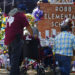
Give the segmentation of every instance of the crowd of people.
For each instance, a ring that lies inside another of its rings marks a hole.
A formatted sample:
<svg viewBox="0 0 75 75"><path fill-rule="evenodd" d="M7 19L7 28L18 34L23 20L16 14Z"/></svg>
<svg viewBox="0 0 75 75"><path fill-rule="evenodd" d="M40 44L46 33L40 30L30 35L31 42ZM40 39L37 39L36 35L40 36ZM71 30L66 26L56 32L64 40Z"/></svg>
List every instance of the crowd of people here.
<svg viewBox="0 0 75 75"><path fill-rule="evenodd" d="M61 75L69 75L70 74L71 66L71 58L73 55L73 50L75 50L75 35L72 34L72 25L73 27L72 20L70 18L66 18L68 19L65 19L61 25L61 31L55 38L53 49L53 50L55 53L55 60L58 61L61 73ZM64 62L65 60L65 64Z"/></svg>
<svg viewBox="0 0 75 75"><path fill-rule="evenodd" d="M27 51L25 43L25 41L24 40L29 38L24 37L23 32L24 27L26 27L29 32L29 35L33 37L37 40L39 33L37 28L37 24L35 21L34 27L31 27L29 22L27 21L30 19L27 19L23 11L22 11L15 7L12 7L12 8L8 14L9 17L8 17L5 30L5 37L4 42L6 46L7 44L8 50L8 55L7 52L3 51L5 52L1 54L0 57L0 68L4 66L5 68L6 69L11 66L10 73L10 75L20 75L20 70L19 66L20 66L24 58L23 56L23 52L26 52L25 55L27 52ZM72 19L68 18L67 19L66 18L60 26L61 27L61 31L58 35L54 37L54 43L52 49L54 56L55 62L58 62L60 69L61 75L68 75L70 74L71 64L71 58L73 55L73 50L75 50L75 35L73 34L72 33L72 28L73 24L72 23ZM58 3L58 1L60 2L64 1L66 2L70 2L73 0L57 0ZM49 45L46 46L50 47L50 43ZM23 49L23 46L25 46L25 48ZM43 0L41 1L45 1L47 0ZM36 17L38 17L37 14ZM24 50L25 50L26 51L22 51ZM36 53L38 52L37 50ZM56 72L55 74L57 75ZM46 39L48 39L47 37ZM65 64L64 62L65 60Z"/></svg>

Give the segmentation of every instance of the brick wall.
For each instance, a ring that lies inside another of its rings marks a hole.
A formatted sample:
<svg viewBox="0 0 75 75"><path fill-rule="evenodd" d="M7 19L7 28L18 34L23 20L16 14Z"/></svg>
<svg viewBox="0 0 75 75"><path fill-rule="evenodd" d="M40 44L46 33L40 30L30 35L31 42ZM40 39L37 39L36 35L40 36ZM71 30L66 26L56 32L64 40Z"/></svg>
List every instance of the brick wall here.
<svg viewBox="0 0 75 75"><path fill-rule="evenodd" d="M38 22L38 28L41 33L41 35L43 38L45 38L45 30L49 30L50 32L49 33L50 35L49 36L51 36L52 35L52 29L56 29L56 33L58 34L60 32L60 24L68 14L68 17L71 17L73 20L74 21L74 24L75 24L75 5L72 4L50 4L50 3L40 3L39 5L40 5L40 9L43 10L44 13L44 15L41 20ZM73 33L75 34L75 27L73 28ZM74 26L75 26L75 25Z"/></svg>

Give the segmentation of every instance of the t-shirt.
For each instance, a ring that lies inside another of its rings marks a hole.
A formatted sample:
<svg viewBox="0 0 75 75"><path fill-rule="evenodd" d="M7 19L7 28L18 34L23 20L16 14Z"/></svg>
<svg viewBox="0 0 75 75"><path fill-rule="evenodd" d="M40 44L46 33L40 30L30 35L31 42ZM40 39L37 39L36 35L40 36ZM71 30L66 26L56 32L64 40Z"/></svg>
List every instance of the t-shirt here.
<svg viewBox="0 0 75 75"><path fill-rule="evenodd" d="M21 38L23 38L23 29L25 26L29 26L29 24L26 18L24 13L20 12L18 12L13 16L9 16L6 24L5 33L5 45L8 45L9 44L16 38L17 34L20 34Z"/></svg>

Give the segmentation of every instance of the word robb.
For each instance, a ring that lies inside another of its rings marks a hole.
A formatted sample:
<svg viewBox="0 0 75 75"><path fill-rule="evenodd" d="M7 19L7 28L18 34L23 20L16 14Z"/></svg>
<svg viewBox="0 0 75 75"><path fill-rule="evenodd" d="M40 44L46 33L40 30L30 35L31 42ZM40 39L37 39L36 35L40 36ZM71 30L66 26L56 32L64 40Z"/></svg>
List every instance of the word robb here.
<svg viewBox="0 0 75 75"><path fill-rule="evenodd" d="M55 7L55 12L54 13L46 13L44 14L44 19L49 19L49 20L52 20L52 26L56 26L57 27L57 26L60 26L61 23L63 21L63 19L65 19L65 18L71 18L72 19L75 20L75 14L74 13L71 13L72 10L72 7L70 6L69 7L60 6L60 7L57 6L57 7ZM64 14L63 12L65 12ZM58 22L58 20L60 21ZM56 13L57 12L57 13ZM67 13L68 12L68 13ZM55 21L55 22L54 21ZM60 23L59 23L60 22Z"/></svg>

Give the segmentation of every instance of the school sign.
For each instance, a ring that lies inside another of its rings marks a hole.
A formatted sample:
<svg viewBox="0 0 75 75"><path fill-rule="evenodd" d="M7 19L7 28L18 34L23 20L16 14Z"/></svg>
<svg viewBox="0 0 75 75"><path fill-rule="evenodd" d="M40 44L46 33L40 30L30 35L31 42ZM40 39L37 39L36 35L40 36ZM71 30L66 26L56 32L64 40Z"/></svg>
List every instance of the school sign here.
<svg viewBox="0 0 75 75"><path fill-rule="evenodd" d="M41 36L43 37L47 36L46 35L45 31L48 30L49 30L49 36L52 36L55 32L56 36L60 31L60 25L62 21L66 18L71 18L73 21L73 32L75 35L75 5L71 4L57 4L43 3L38 4L40 5L40 9L43 10L44 14L43 18L38 22L38 26L40 33L41 31ZM52 31L53 29L57 32Z"/></svg>

